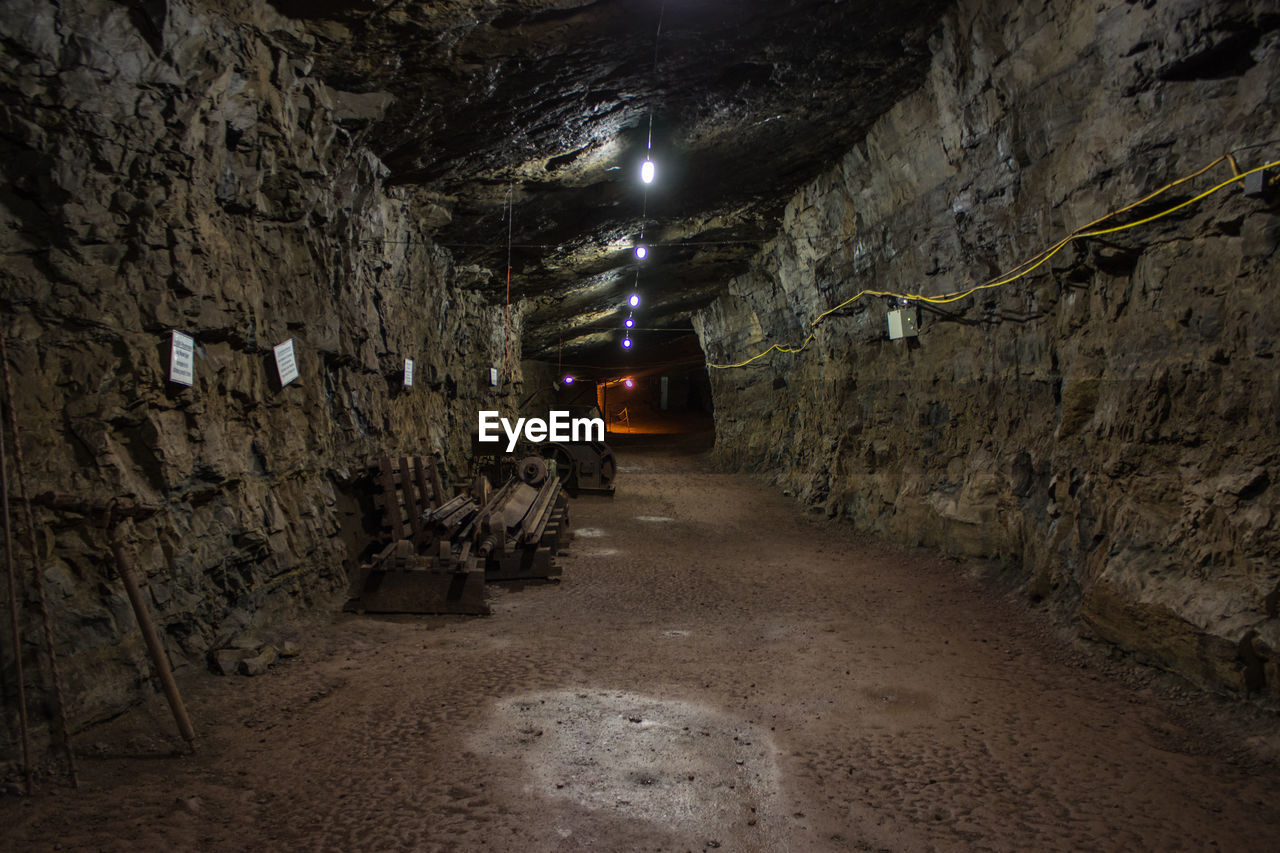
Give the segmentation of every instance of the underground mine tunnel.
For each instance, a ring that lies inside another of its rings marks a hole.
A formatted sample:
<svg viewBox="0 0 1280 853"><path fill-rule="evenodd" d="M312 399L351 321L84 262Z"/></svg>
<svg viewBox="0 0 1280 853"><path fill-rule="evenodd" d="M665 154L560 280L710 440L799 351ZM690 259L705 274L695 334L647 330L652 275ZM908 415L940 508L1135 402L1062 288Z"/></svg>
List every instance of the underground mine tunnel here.
<svg viewBox="0 0 1280 853"><path fill-rule="evenodd" d="M0 583L0 809L4 850L1273 850L1280 825L1280 439L1280 371L1280 13L1271 0L902 0L460 0L7 0L0 9L0 331L6 579Z"/></svg>

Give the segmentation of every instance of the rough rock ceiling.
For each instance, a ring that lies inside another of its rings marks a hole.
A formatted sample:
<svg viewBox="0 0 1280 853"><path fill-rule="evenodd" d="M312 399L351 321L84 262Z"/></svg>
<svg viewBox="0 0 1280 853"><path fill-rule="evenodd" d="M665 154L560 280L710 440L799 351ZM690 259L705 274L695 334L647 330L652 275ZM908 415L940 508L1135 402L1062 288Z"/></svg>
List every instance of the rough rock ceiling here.
<svg viewBox="0 0 1280 853"><path fill-rule="evenodd" d="M927 41L948 3L943 0L666 0L468 0L464 2L415 2L411 0L271 0L280 13L305 20L321 46L316 71L333 87L357 92L388 91L396 97L372 138L397 183L420 185L452 213L437 240L451 247L460 265L478 265L493 274L479 277L499 299L504 290L508 229L512 225L512 294L535 303L525 327L526 356L548 355L559 347L580 359L616 352L624 300L638 274L645 301L638 326L688 330L688 313L710 300L774 231L784 203L793 191L855 144L873 120L918 84L927 64ZM660 172L646 199L638 176L652 119L652 152ZM639 268L630 247L642 232L654 249ZM661 333L640 333L638 343L661 340ZM512 221L504 221L508 196L513 201Z"/></svg>

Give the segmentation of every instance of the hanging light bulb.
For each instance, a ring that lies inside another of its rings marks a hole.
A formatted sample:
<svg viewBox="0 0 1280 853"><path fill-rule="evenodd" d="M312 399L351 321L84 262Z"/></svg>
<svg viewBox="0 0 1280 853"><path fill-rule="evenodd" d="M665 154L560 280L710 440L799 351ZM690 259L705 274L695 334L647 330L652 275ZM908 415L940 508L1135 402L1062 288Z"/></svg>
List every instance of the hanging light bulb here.
<svg viewBox="0 0 1280 853"><path fill-rule="evenodd" d="M640 301L638 294L632 294L629 299L629 305L633 308L638 306Z"/></svg>
<svg viewBox="0 0 1280 853"><path fill-rule="evenodd" d="M630 349L632 345L632 342L628 335L628 337L624 337L622 341L622 345L624 349Z"/></svg>
<svg viewBox="0 0 1280 853"><path fill-rule="evenodd" d="M635 385L631 378L625 378L623 383L627 388L631 388Z"/></svg>
<svg viewBox="0 0 1280 853"><path fill-rule="evenodd" d="M634 320L629 316L624 322L624 326L628 329L634 328Z"/></svg>
<svg viewBox="0 0 1280 853"><path fill-rule="evenodd" d="M642 245L638 245L635 249L635 255L637 259L642 260L646 258L647 254L647 250L646 246Z"/></svg>
<svg viewBox="0 0 1280 853"><path fill-rule="evenodd" d="M641 176L643 183L648 184L653 183L656 173L656 164L650 159L647 158L642 165Z"/></svg>
<svg viewBox="0 0 1280 853"><path fill-rule="evenodd" d="M571 375L566 375L563 379L563 384L567 385L571 385L574 381L574 377Z"/></svg>

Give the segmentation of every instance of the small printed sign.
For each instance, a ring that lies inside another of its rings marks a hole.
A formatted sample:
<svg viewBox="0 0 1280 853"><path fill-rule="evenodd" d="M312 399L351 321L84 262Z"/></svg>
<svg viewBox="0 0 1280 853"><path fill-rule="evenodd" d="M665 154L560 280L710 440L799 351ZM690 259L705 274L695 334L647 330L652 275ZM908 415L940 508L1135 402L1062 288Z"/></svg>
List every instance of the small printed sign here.
<svg viewBox="0 0 1280 853"><path fill-rule="evenodd" d="M405 359L403 377L403 388L411 388L413 384L414 374L414 363L413 359Z"/></svg>
<svg viewBox="0 0 1280 853"><path fill-rule="evenodd" d="M299 373L296 362L293 341L291 338L273 348L281 386L286 386L299 377Z"/></svg>
<svg viewBox="0 0 1280 853"><path fill-rule="evenodd" d="M491 386L498 386L499 372L497 368L489 368L489 381Z"/></svg>
<svg viewBox="0 0 1280 853"><path fill-rule="evenodd" d="M192 337L174 329L172 334L170 376L169 381L191 387L194 381L194 341Z"/></svg>

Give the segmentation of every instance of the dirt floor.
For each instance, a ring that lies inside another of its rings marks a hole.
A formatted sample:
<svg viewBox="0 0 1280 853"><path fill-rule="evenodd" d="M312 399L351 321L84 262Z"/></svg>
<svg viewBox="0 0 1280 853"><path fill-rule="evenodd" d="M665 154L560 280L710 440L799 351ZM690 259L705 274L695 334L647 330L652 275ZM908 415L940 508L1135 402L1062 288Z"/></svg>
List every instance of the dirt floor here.
<svg viewBox="0 0 1280 853"><path fill-rule="evenodd" d="M700 457L649 444L622 449L616 498L580 498L571 505L576 536L560 584L492 591L494 614L487 618L383 618L337 615L302 636L302 654L257 678L188 674L183 687L201 738L197 755L173 755L178 738L162 701L78 736L83 787L77 792L45 782L36 797L0 796L4 849L13 850L737 850L1277 850L1280 843L1280 719L1251 709L1234 709L1058 637L1044 614L992 590L964 565L866 539L848 526L805 515L790 499L746 478L711 472Z"/></svg>

